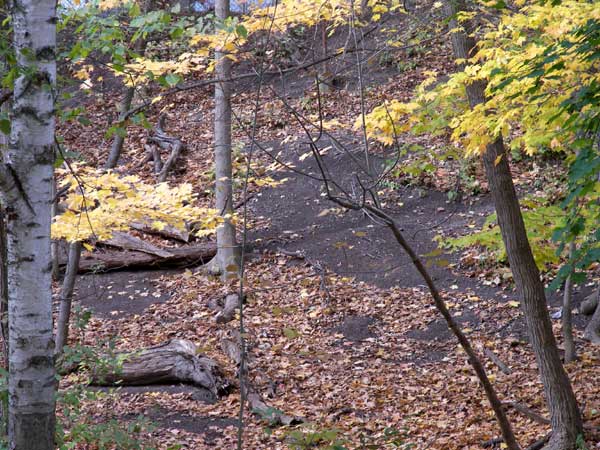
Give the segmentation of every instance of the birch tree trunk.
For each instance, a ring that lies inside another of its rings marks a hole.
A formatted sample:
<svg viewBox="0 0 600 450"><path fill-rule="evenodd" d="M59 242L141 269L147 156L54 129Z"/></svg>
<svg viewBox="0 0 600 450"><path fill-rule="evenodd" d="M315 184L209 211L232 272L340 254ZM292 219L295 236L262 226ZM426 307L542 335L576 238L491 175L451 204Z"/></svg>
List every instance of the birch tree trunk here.
<svg viewBox="0 0 600 450"><path fill-rule="evenodd" d="M228 218L234 213L232 181L231 112L231 70L232 62L225 52L217 50L215 54L216 66L216 78L222 81L215 84L214 139L215 163L215 186L216 208L225 219L223 223L217 230L217 254L213 263L213 269L221 274L224 279L237 276L240 265L240 252L236 239L235 227ZM230 0L216 0L215 5L216 18L221 21L226 20L230 13Z"/></svg>
<svg viewBox="0 0 600 450"><path fill-rule="evenodd" d="M529 244L502 137L500 135L495 141L488 145L483 157L485 169L510 267L521 299L521 305L525 318L532 347L535 354L551 418L552 428L552 437L544 448L548 450L574 450L577 437L583 430L581 416L570 381L563 367L554 335L548 311L544 288ZM456 30L452 34L452 44L456 58L464 60L470 57L476 41L471 37L468 23L460 22L455 19L457 12L466 10L464 0L447 0L445 7L447 15L451 18L449 26L450 30ZM479 80L466 85L466 91L471 107L485 103L486 82Z"/></svg>
<svg viewBox="0 0 600 450"><path fill-rule="evenodd" d="M10 141L7 151L3 153L0 168L0 188L6 208L7 224L7 247L9 311L9 449L14 450L52 450L54 446L55 420L55 382L51 279L50 234L54 151L54 88L56 76L55 50L56 14L54 0L13 0L14 47L21 75L15 80Z"/></svg>

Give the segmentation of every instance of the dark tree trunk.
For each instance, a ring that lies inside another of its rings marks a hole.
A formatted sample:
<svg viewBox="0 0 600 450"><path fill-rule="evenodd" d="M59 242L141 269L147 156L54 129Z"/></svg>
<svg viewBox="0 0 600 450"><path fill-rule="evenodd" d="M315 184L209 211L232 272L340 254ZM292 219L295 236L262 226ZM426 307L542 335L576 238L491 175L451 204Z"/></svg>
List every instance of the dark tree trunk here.
<svg viewBox="0 0 600 450"><path fill-rule="evenodd" d="M78 271L82 247L82 243L78 241L69 244L68 258L67 267L60 295L59 316L58 315L56 338L55 349L57 354L62 353L64 347L67 343L69 332L69 326L72 307L72 301L75 284Z"/></svg>
<svg viewBox="0 0 600 450"><path fill-rule="evenodd" d="M487 148L483 155L483 159L490 190L494 201L500 229L515 283L521 299L521 303L533 349L538 365L552 422L552 437L545 448L555 450L566 450L573 449L578 435L582 434L582 420L570 381L563 367L554 335L547 307L544 287L529 244L502 137L498 136ZM465 27L467 31L460 31L452 34L452 42L456 59L467 60L475 46L475 40L468 35L468 25L464 23L458 24L454 18L457 12L465 10L463 1L450 0L446 4L446 12L451 18L450 29ZM486 83L482 81L476 81L465 86L471 107L484 103Z"/></svg>

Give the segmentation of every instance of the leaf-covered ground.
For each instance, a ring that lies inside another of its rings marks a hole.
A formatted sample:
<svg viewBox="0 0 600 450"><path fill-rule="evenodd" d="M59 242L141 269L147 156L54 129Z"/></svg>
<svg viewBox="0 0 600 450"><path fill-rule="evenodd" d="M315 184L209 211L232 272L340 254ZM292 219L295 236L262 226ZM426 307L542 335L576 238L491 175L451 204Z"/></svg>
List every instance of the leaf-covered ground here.
<svg viewBox="0 0 600 450"><path fill-rule="evenodd" d="M402 258L383 228L362 216L343 213L325 202L318 187L271 165L268 152L309 171L299 158L307 151L302 130L287 109L286 102L315 119L317 101L310 75L287 77L288 96L282 101L282 80L270 80L258 104L258 139L264 150L254 148L253 178L291 178L279 187L260 186L256 181L250 185L250 235L254 244L246 270L247 302L244 313L250 360L250 380L272 407L305 419L306 425L273 429L246 410L243 436L246 449L284 449L322 439L321 446L337 440L349 448L393 448L393 442L421 449L482 449L482 444L500 436L492 414L466 358L448 332L407 261ZM119 349L137 349L177 337L193 341L235 381L235 368L221 350L220 341L238 326L217 324L210 303L236 288L192 270L94 275L79 279L80 303L97 311L87 328L71 336L89 346L114 338ZM444 297L481 354L486 347L511 369L509 376L487 357L482 357L503 401L520 403L546 416L538 373L526 337L522 316L509 283L471 268L467 278L455 256L444 263L430 265L444 289ZM164 387L122 388L101 401L87 403L80 420L103 421L113 418L125 423L141 413L157 426L141 434L163 450L179 444L185 449L236 448L239 389L213 403L204 391L189 387ZM407 234L420 254L431 253L435 233L461 234L481 224L490 207L479 167L474 161L463 198L457 204L446 200L465 170L462 163L451 157L420 175L399 171L394 182L382 188L382 201L405 221ZM187 143L183 159L168 182L192 182L201 206L211 205L212 96L209 88L177 94L153 105L147 117L154 123L160 112L167 112L167 131ZM410 56L414 64L399 66L407 55L391 52L392 65L378 57L368 67L367 108L392 95L406 100L427 69L449 70L448 52L439 40L436 46ZM102 165L111 141L102 135L112 117L117 91L111 90L88 101L91 126L64 124L60 126L67 148L81 152L91 165ZM588 426L600 427L600 360L597 349L581 340L580 327L576 328L580 359L567 367ZM355 151L362 139L352 127L361 107L351 64L346 89L324 95L325 120L334 121L333 132ZM248 131L253 119L256 85L241 85L234 99L237 172L242 173L249 146ZM131 126L128 134L121 169L152 181L151 165L141 166L148 131ZM549 427L511 408L509 414L521 445L526 446L547 434ZM409 166L433 161L429 154L443 150L446 139L440 136L408 142L425 145L428 151L405 156ZM327 159L340 177L352 171L343 150L331 145ZM533 165L518 164L515 176L525 187L542 175ZM600 440L600 433L590 431L586 437L591 448ZM279 248L306 253L303 259L280 253ZM374 146L381 163L390 155ZM376 36L366 42L377 46ZM156 244L174 245L153 238ZM554 330L560 342L559 323ZM241 199L239 182L236 201Z"/></svg>

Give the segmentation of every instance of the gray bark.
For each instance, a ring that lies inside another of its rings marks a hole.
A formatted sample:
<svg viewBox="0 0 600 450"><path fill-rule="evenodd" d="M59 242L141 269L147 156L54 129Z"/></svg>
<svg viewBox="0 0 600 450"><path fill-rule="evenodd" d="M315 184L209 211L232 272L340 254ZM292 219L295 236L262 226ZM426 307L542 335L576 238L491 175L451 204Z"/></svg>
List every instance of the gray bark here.
<svg viewBox="0 0 600 450"><path fill-rule="evenodd" d="M123 251L116 251L104 249L99 249L91 254L83 256L79 263L79 273L92 272L101 272L113 270L117 270L141 268L183 267L204 264L216 255L216 245L213 243L207 243L168 249L170 257L162 257L144 252L127 250Z"/></svg>
<svg viewBox="0 0 600 450"><path fill-rule="evenodd" d="M123 364L112 369L108 368L96 369L92 368L92 383L98 385L142 385L172 383L187 383L196 385L209 390L216 396L223 394L229 387L229 382L225 379L218 366L212 359L198 353L197 347L190 341L179 339L174 339L157 346L119 356L118 360L123 360Z"/></svg>
<svg viewBox="0 0 600 450"><path fill-rule="evenodd" d="M21 76L15 81L10 142L8 150L3 154L0 166L0 189L7 209L9 320L9 449L14 450L53 450L55 427L55 382L51 279L50 234L54 151L54 88L56 77L55 47L56 39L56 2L52 0L14 0L13 5L14 45Z"/></svg>
<svg viewBox="0 0 600 450"><path fill-rule="evenodd" d="M7 249L7 233L4 207L0 204L0 325L2 344L3 367L7 370L9 366L8 355L8 341L9 337L8 328L8 280Z"/></svg>
<svg viewBox="0 0 600 450"><path fill-rule="evenodd" d="M216 314L215 317L216 322L222 324L227 323L231 321L235 318L236 311L240 308L241 304L239 295L236 293L234 294L228 294L225 298L223 309Z"/></svg>
<svg viewBox="0 0 600 450"><path fill-rule="evenodd" d="M105 165L105 169L112 169L116 167L121 154L125 138L117 134L114 137L108 157ZM129 117L128 113L130 109L135 95L136 88L134 85L126 88L124 96L119 106L119 114L118 121L121 122L125 121ZM140 37L135 43L134 48L135 52L141 52L144 48L145 44L145 40ZM150 2L144 2L142 6L143 13L144 12L148 11L150 7Z"/></svg>
<svg viewBox="0 0 600 450"><path fill-rule="evenodd" d="M515 283L521 299L521 303L532 347L535 354L551 418L552 428L552 435L545 448L549 450L566 450L574 448L577 437L583 430L581 416L570 381L563 367L554 335L547 307L544 288L528 240L502 137L501 135L488 145L483 157L485 169L496 210L500 229ZM461 23L460 26L468 29L464 32L459 31L452 34L452 42L455 58L467 60L475 46L475 41L469 34L469 24ZM486 82L476 81L465 86L471 107L485 103ZM464 0L448 0L445 5L446 12L451 19L450 30L460 27L455 18L456 12L466 10Z"/></svg>
<svg viewBox="0 0 600 450"><path fill-rule="evenodd" d="M234 213L232 180L232 157L231 134L232 115L231 110L231 95L232 83L230 83L232 62L223 51L215 51L216 67L216 79L223 80L215 84L214 139L215 163L215 186L216 208L223 217ZM236 231L232 223L227 219L217 229L217 244L218 250L214 263L214 267L225 279L237 276L241 265L239 248L236 239ZM229 0L216 0L215 5L216 19L223 21L230 15Z"/></svg>
<svg viewBox="0 0 600 450"><path fill-rule="evenodd" d="M60 295L59 315L58 318L56 338L56 350L57 354L61 353L68 340L70 318L72 306L72 300L82 247L81 242L77 241L69 244L68 260L67 267Z"/></svg>
<svg viewBox="0 0 600 450"><path fill-rule="evenodd" d="M579 309L582 314L587 315L592 315L596 309L599 303L600 299L600 288L591 294L587 296L581 304Z"/></svg>
<svg viewBox="0 0 600 450"><path fill-rule="evenodd" d="M105 164L105 169L112 169L116 167L121 154L125 138L119 134L115 134L107 160ZM123 98L119 106L119 116L118 121L122 122L125 118L126 113L131 109L131 105L135 94L135 85L130 87L127 87Z"/></svg>
<svg viewBox="0 0 600 450"><path fill-rule="evenodd" d="M586 326L584 333L584 338L595 344L600 344L600 288L585 299L580 308L580 309L583 314L592 315L591 319Z"/></svg>
<svg viewBox="0 0 600 450"><path fill-rule="evenodd" d="M174 255L167 250L166 250L153 245L143 240L124 232L112 232L112 238L98 242L101 244L128 250L132 250L157 256L163 258L169 258Z"/></svg>

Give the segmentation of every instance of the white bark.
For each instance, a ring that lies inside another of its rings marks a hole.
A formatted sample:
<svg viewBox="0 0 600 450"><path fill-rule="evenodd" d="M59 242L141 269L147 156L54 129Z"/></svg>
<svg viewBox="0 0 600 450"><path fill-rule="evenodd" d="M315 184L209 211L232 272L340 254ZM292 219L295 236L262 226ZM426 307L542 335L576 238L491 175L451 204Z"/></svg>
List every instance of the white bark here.
<svg viewBox="0 0 600 450"><path fill-rule="evenodd" d="M55 382L51 282L50 232L54 150L54 87L56 76L55 49L56 16L55 11L56 2L52 0L13 0L14 44L18 65L24 72L15 82L11 132L9 148L2 156L0 167L0 189L7 207L9 320L9 448L13 450L52 450L54 446L55 418L54 412Z"/></svg>
<svg viewBox="0 0 600 450"><path fill-rule="evenodd" d="M222 51L215 51L217 79L223 80L215 85L214 137L215 159L215 185L216 209L224 216L233 214L232 169L231 124L231 81L231 70L232 62ZM224 278L234 277L238 274L240 265L240 253L235 234L235 228L230 221L226 220L217 230L217 242L218 250L215 262L215 266ZM229 0L215 0L215 13L218 20L225 20L229 15Z"/></svg>

